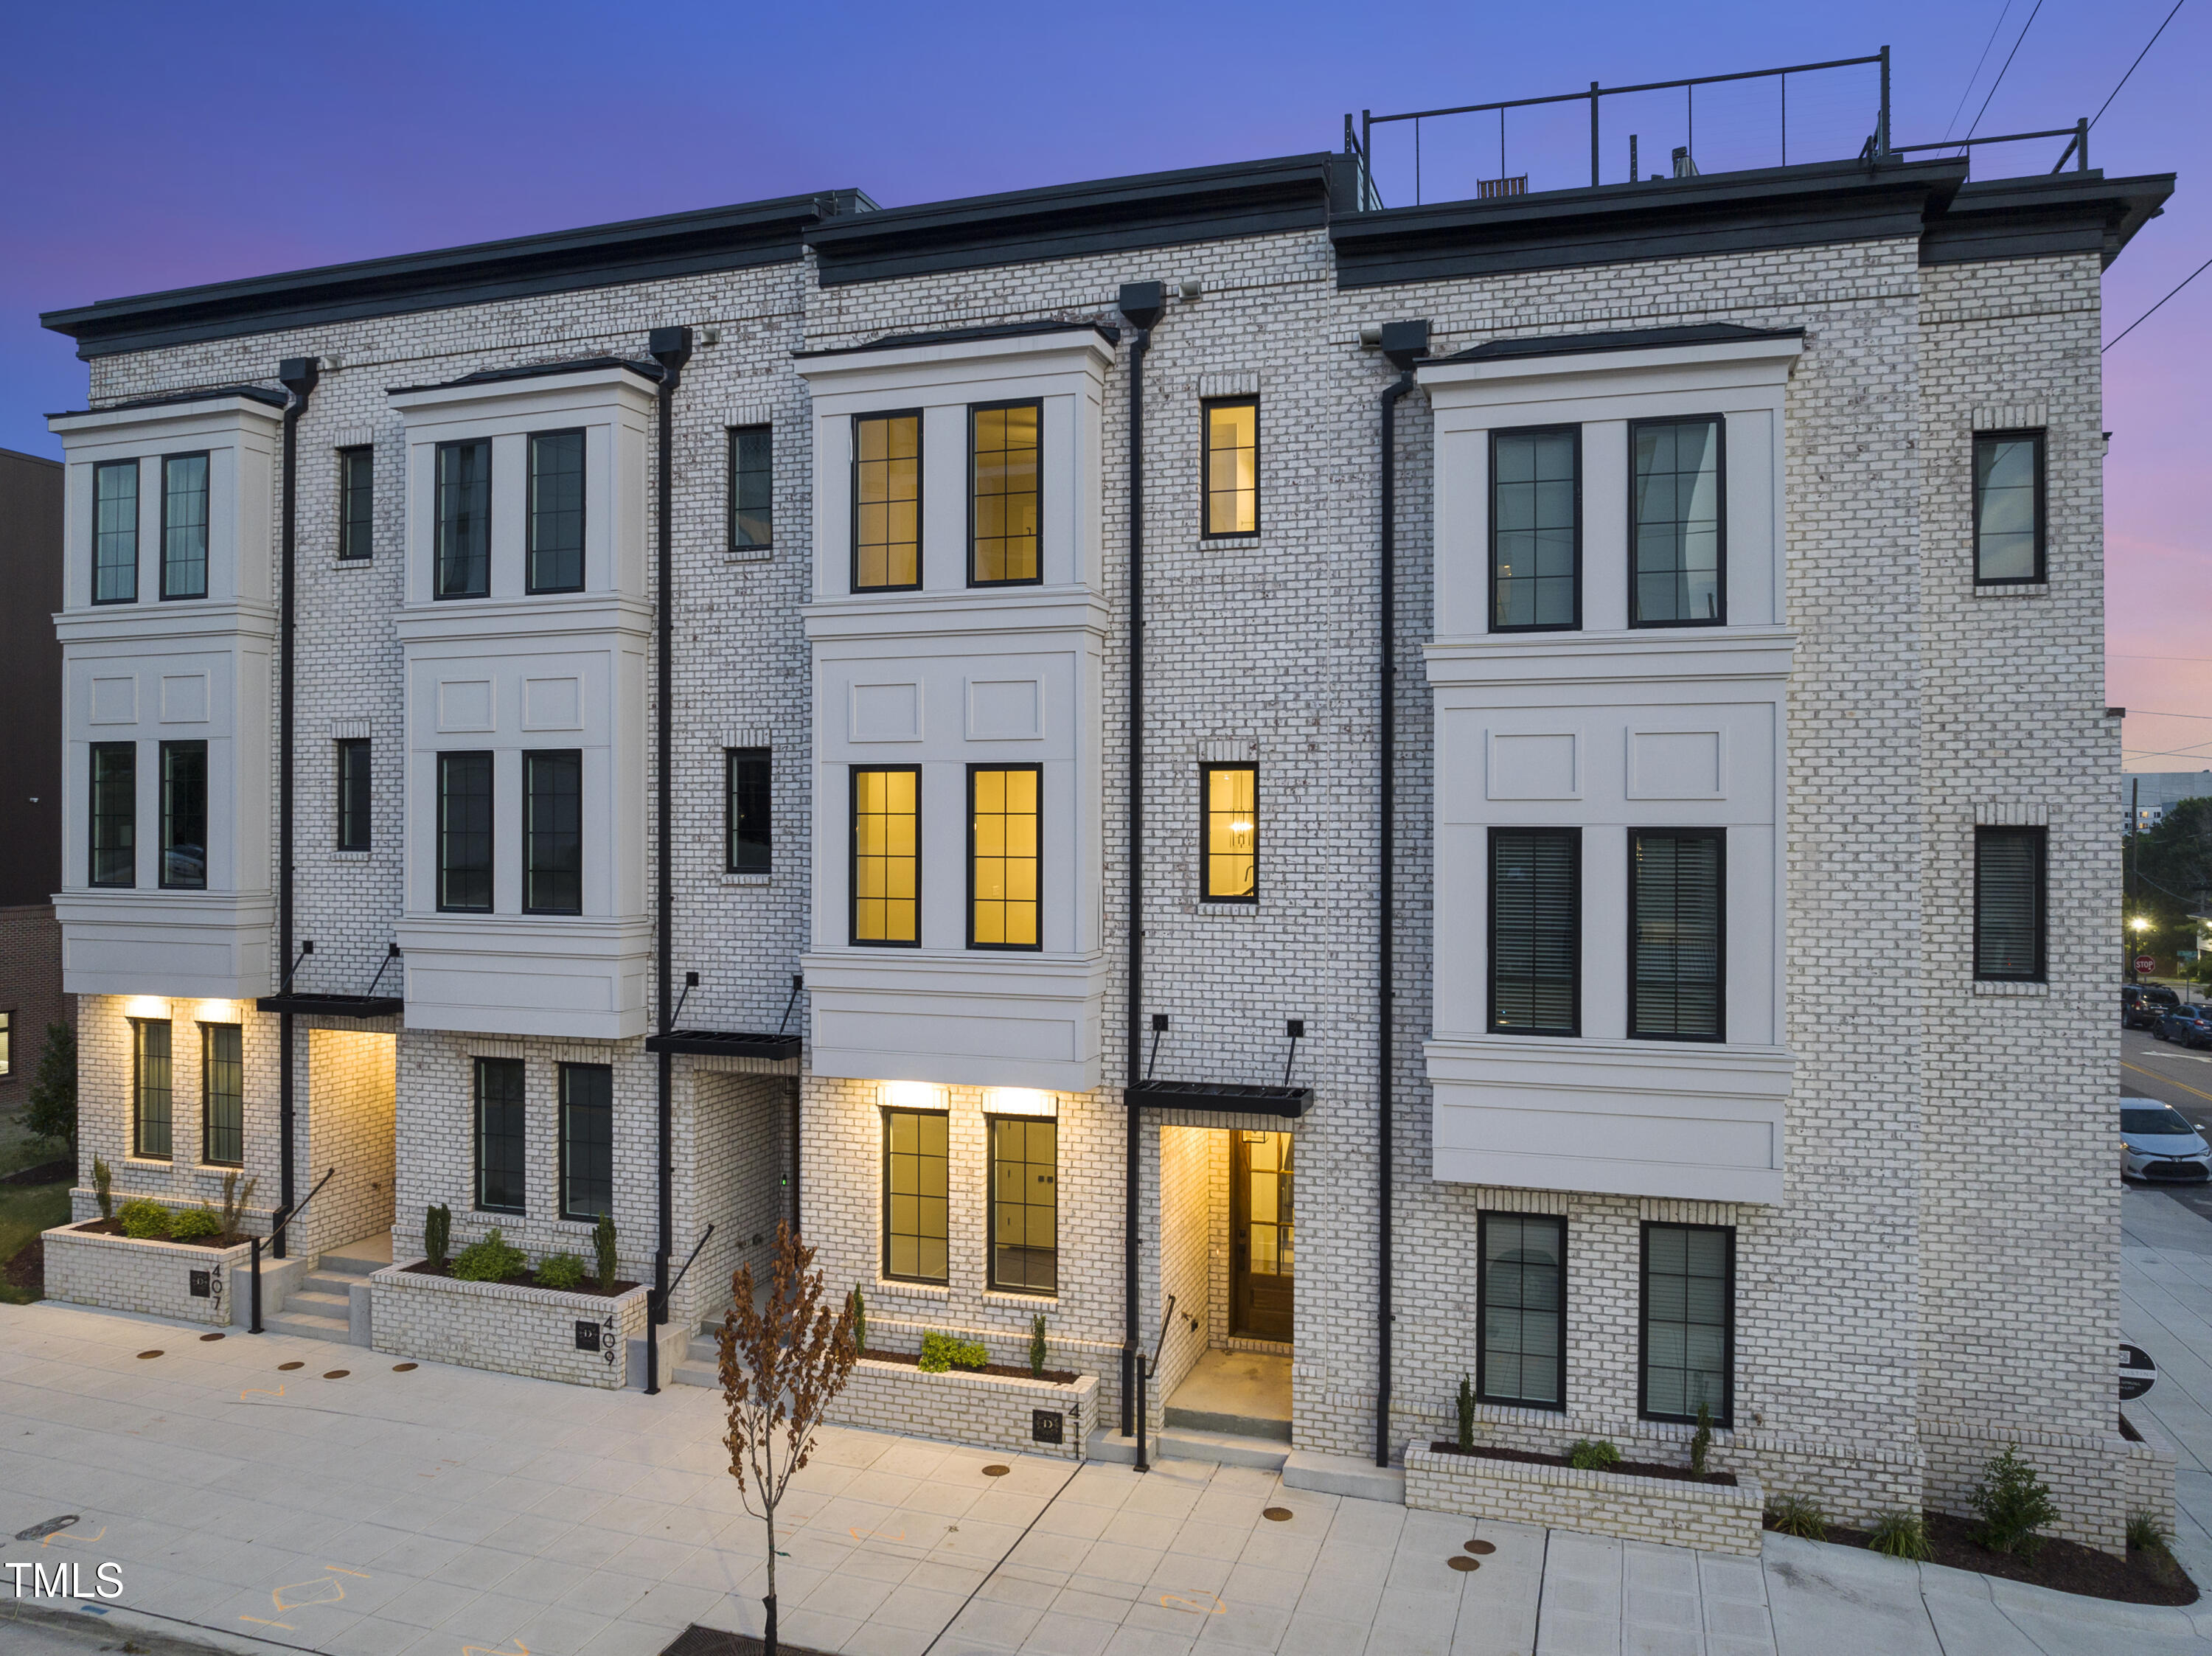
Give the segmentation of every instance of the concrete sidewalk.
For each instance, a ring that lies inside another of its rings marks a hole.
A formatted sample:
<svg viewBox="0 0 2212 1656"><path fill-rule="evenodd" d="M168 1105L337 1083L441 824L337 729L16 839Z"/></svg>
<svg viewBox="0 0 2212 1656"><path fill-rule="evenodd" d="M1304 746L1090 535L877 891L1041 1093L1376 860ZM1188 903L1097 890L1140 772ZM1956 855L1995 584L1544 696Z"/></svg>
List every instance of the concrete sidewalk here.
<svg viewBox="0 0 2212 1656"><path fill-rule="evenodd" d="M718 1397L684 1387L649 1399L427 1364L404 1374L374 1352L274 1336L203 1341L196 1328L45 1304L0 1309L0 1536L70 1513L80 1521L40 1541L0 1544L9 1559L120 1564L125 1585L105 1629L153 1627L225 1650L304 1649L352 1656L654 1656L689 1623L754 1630L763 1588L762 1537L722 1468ZM878 1656L1172 1656L1218 1648L1297 1656L1850 1656L2211 1653L2212 1613L2112 1605L1778 1536L1759 1562L1456 1518L1282 1488L1272 1472L1170 1462L1152 1472L1001 1455L872 1434L834 1430L782 1510L782 1630L793 1643ZM1468 1574L1446 1562L1476 1536L1497 1548Z"/></svg>
<svg viewBox="0 0 2212 1656"><path fill-rule="evenodd" d="M2156 1188L2130 1188L2123 1204L2123 1335L2152 1356L2160 1373L2150 1393L2127 1406L2131 1416L2149 1416L2177 1448L2177 1556L2200 1585L2212 1585L2212 1222Z"/></svg>

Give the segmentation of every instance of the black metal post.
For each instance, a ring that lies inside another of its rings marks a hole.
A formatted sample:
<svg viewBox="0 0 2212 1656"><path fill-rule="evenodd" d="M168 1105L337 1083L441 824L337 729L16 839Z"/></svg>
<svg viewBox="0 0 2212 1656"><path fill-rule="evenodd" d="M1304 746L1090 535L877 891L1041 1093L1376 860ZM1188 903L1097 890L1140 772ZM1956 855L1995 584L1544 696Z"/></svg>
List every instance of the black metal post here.
<svg viewBox="0 0 2212 1656"><path fill-rule="evenodd" d="M1600 184L1600 83L1594 80L1590 84L1590 184L1595 188Z"/></svg>
<svg viewBox="0 0 2212 1656"><path fill-rule="evenodd" d="M295 676L296 625L296 478L297 428L319 378L319 361L312 356L280 361L277 376L290 395L283 416L282 604L280 616L280 681L278 782L278 844L279 960L292 961L295 919ZM280 1223L292 1210L295 1181L296 1039L294 1014L280 1013L280 1187L273 1257L285 1259L286 1241Z"/></svg>
<svg viewBox="0 0 2212 1656"><path fill-rule="evenodd" d="M1891 67L1889 45L1884 45L1880 50L1880 108L1876 151L1876 159L1887 158L1891 146Z"/></svg>
<svg viewBox="0 0 2212 1656"><path fill-rule="evenodd" d="M250 1294L251 1309L249 1332L257 1335L263 1332L262 1319L261 1268L261 1239L258 1236L251 1239L251 1269L252 1276Z"/></svg>

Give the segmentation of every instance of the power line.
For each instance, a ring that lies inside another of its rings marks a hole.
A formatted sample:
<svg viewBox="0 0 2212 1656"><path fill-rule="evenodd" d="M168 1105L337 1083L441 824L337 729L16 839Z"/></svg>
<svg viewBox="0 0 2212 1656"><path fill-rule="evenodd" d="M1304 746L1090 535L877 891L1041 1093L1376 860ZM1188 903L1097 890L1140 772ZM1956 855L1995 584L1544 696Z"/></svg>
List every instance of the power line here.
<svg viewBox="0 0 2212 1656"><path fill-rule="evenodd" d="M2208 258L2173 288L2139 317L2112 341L2101 348L2101 351L2108 351L2185 288L2208 268L2212 268L2212 258Z"/></svg>
<svg viewBox="0 0 2212 1656"><path fill-rule="evenodd" d="M2185 0L2176 0L2176 3L2135 60L2088 124L2092 129L2121 90L2178 12Z"/></svg>
<svg viewBox="0 0 2212 1656"><path fill-rule="evenodd" d="M2166 717L2201 720L2212 721L2212 715L2196 715L2130 707L2128 711L2129 717Z"/></svg>
<svg viewBox="0 0 2212 1656"><path fill-rule="evenodd" d="M2043 0L2036 0L2035 6L2014 43L2012 48L1992 84L1975 119L1966 136L1970 139L1979 124L2027 34L2039 14Z"/></svg>
<svg viewBox="0 0 2212 1656"><path fill-rule="evenodd" d="M2116 659L2142 659L2212 664L2212 658L2203 658L2106 652L2107 658Z"/></svg>
<svg viewBox="0 0 2212 1656"><path fill-rule="evenodd" d="M1948 141L1951 131L1954 129L1958 115L1963 112L1964 104L1971 95L1972 88L1978 77L1980 71L2009 11L2012 0L2005 0L2002 7L1967 82L1964 86L1957 106L1944 130L1944 138Z"/></svg>

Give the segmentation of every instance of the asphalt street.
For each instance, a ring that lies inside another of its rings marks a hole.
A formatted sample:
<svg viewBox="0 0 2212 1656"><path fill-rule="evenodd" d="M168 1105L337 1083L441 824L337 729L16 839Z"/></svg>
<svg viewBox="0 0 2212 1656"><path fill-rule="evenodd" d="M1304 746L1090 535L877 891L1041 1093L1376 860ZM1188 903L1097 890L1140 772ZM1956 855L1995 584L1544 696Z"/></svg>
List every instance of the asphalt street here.
<svg viewBox="0 0 2212 1656"><path fill-rule="evenodd" d="M2146 1031L2122 1031L2121 1089L2124 1095L2151 1098L2172 1107L2212 1138L2212 1051L2190 1052L2172 1042L2160 1041ZM2161 1186L2175 1200L2212 1220L2212 1186Z"/></svg>

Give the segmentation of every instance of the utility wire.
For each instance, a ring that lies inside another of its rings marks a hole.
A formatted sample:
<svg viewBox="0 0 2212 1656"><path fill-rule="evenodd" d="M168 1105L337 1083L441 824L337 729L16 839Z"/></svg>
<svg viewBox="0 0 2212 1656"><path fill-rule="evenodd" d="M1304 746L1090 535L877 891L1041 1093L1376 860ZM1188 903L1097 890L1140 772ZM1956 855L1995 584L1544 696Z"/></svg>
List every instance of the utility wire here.
<svg viewBox="0 0 2212 1656"><path fill-rule="evenodd" d="M2209 258L2139 317L2112 341L2100 349L2107 352L2185 288L2208 268L2212 268L2212 258ZM2148 658L2188 659L2179 658Z"/></svg>
<svg viewBox="0 0 2212 1656"><path fill-rule="evenodd" d="M1948 141L1951 131L1955 128L1956 120L1968 98L2005 20L2008 14L2012 0L2005 1L1968 81L1962 88L1961 96L1945 129L1944 138Z"/></svg>
<svg viewBox="0 0 2212 1656"><path fill-rule="evenodd" d="M2176 0L2176 3L2135 60L2097 112L2087 124L2093 128L2124 86L2179 9L2185 0Z"/></svg>
<svg viewBox="0 0 2212 1656"><path fill-rule="evenodd" d="M1973 124L1970 126L1966 137L1971 139L1995 94L2039 11L2043 0L2036 0L2036 3L2021 29L1984 100Z"/></svg>
<svg viewBox="0 0 2212 1656"><path fill-rule="evenodd" d="M2212 658L2201 658L2106 652L2108 658L2123 659L2146 659L2188 663L2204 664L2212 661Z"/></svg>
<svg viewBox="0 0 2212 1656"><path fill-rule="evenodd" d="M2212 721L2212 715L2196 715L2177 713L2163 712L2130 707L2128 711L2130 717L2166 717Z"/></svg>

